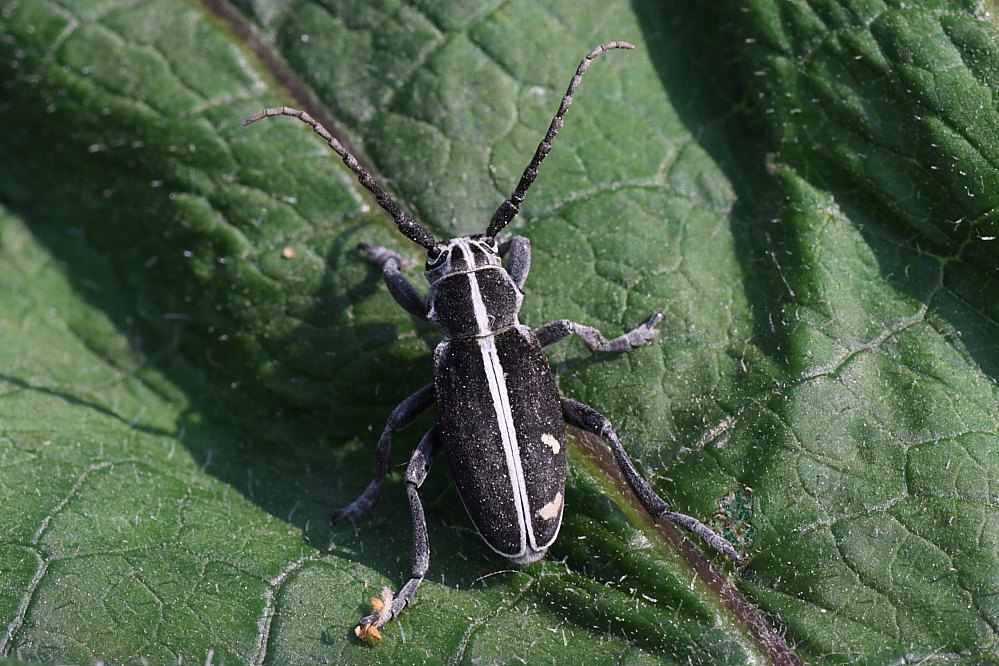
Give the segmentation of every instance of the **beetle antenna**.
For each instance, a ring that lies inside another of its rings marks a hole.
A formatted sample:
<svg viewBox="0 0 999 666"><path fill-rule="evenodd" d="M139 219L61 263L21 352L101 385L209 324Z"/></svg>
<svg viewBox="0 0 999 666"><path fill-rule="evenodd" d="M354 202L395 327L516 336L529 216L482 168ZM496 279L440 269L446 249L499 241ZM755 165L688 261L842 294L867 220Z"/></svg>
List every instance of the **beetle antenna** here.
<svg viewBox="0 0 999 666"><path fill-rule="evenodd" d="M573 96L584 74L594 59L607 51L614 49L624 49L631 50L636 47L628 42L618 41L611 41L596 47L581 60L544 138L539 144L533 157L524 171L516 188L508 199L503 202L494 214L487 229L486 236L494 237L516 217L523 202L527 191L536 179L539 166L551 150L551 144L563 124L563 119L573 100Z"/></svg>
<svg viewBox="0 0 999 666"><path fill-rule="evenodd" d="M246 126L264 118L282 115L295 117L310 126L319 136L325 140L332 150L340 156L345 164L357 177L360 183L373 194L377 202L392 218L401 232L408 238L426 249L432 248L435 244L435 240L428 230L412 218L375 180L369 171L363 167L327 129L306 112L288 107L276 107L265 109L247 118L242 124Z"/></svg>

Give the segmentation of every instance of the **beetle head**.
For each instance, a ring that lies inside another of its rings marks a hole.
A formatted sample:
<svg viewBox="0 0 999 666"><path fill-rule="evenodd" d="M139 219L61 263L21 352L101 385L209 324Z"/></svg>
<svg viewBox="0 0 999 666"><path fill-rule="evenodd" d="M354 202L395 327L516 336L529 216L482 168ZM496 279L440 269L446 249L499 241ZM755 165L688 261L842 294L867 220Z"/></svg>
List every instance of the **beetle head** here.
<svg viewBox="0 0 999 666"><path fill-rule="evenodd" d="M451 275L476 271L484 268L501 266L498 244L494 238L483 235L472 235L438 242L428 249L425 267L425 274L431 285Z"/></svg>

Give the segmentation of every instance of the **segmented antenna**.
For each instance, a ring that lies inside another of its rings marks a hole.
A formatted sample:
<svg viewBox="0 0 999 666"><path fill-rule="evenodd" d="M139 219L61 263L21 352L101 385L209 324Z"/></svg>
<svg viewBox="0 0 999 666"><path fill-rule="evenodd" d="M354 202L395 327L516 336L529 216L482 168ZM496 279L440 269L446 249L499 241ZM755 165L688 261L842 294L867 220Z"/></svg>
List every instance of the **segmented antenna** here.
<svg viewBox="0 0 999 666"><path fill-rule="evenodd" d="M607 51L614 49L635 49L634 45L621 41L613 41L598 46L583 58L570 82L566 92L544 138L538 146L532 159L524 171L516 188L510 197L502 203L492 217L486 233L490 237L494 237L511 221L515 218L528 190L536 178L539 166L551 150L551 143L563 125L563 119L573 100L573 96L584 74L594 59Z"/></svg>
<svg viewBox="0 0 999 666"><path fill-rule="evenodd" d="M327 129L306 112L288 107L275 107L265 109L249 117L242 123L245 126L267 117L282 115L295 117L310 126L342 159L345 165L357 176L360 183L373 194L377 202L392 218L401 232L409 239L427 249L433 248L435 240L428 230L416 221L377 183L373 177L346 149Z"/></svg>

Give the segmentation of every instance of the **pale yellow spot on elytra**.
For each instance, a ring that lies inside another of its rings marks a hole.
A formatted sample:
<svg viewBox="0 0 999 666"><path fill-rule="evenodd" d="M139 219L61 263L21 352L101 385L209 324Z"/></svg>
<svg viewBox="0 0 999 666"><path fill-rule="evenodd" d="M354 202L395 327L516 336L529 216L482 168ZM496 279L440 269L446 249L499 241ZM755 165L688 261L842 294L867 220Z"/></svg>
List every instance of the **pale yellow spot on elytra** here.
<svg viewBox="0 0 999 666"><path fill-rule="evenodd" d="M540 518L547 520L557 517L563 501L562 493L558 492L555 496L554 499L545 505L537 512Z"/></svg>
<svg viewBox="0 0 999 666"><path fill-rule="evenodd" d="M558 454L561 447L560 443L557 438L550 434L544 433L541 437L542 442L547 445L552 449L553 454Z"/></svg>

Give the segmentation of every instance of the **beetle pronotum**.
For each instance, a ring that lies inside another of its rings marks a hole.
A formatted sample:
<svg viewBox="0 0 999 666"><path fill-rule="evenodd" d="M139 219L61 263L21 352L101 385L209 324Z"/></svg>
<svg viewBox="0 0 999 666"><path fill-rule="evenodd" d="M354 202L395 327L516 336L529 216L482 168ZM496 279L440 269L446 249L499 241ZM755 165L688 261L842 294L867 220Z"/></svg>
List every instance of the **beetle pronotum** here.
<svg viewBox="0 0 999 666"><path fill-rule="evenodd" d="M404 261L399 254L382 246L359 245L369 260L381 268L390 293L407 312L440 328L444 336L434 353L434 381L403 400L391 413L376 448L373 479L358 498L332 516L356 519L373 504L389 468L391 437L436 402L438 409L437 423L425 434L409 461L404 479L413 521L412 576L388 605L361 619L355 633L371 643L380 639L379 627L396 617L412 600L429 567L429 543L419 491L436 451L445 450L459 494L476 528L490 548L518 565L540 560L556 538L562 520L566 466L564 423L604 437L623 475L645 509L655 518L664 518L692 532L713 549L738 562L740 557L732 545L693 517L672 511L636 470L607 418L586 404L560 396L543 348L576 333L592 352L625 352L653 340L663 313L656 313L635 329L609 341L595 328L562 319L532 330L517 320L523 297L522 289L530 268L530 244L519 235L498 242L497 235L515 218L560 127L581 79L593 60L611 49L634 49L628 42L613 41L594 48L581 61L549 127L510 197L498 207L485 233L439 241L402 209L331 133L305 112L286 107L268 108L246 119L245 124L276 115L292 115L312 127L343 160L391 217L402 234L426 250L425 274L430 286L426 301L401 272Z"/></svg>

